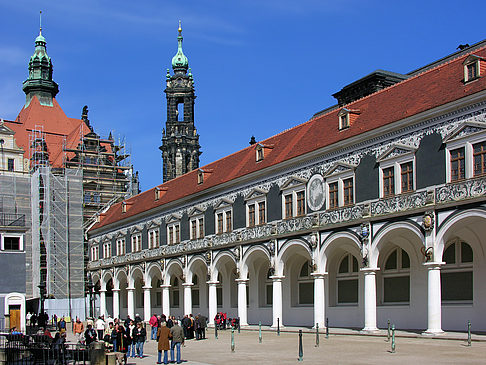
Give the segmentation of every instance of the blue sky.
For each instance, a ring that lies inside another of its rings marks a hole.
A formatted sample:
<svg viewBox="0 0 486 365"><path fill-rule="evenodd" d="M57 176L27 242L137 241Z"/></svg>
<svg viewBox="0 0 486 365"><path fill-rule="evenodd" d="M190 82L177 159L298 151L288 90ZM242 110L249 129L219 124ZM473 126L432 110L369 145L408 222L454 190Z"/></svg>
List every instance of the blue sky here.
<svg viewBox="0 0 486 365"><path fill-rule="evenodd" d="M452 53L460 43L473 44L485 38L484 17L486 3L479 1L414 1L300 0L138 1L66 0L60 1L0 0L0 118L14 119L25 101L21 83L26 79L28 59L33 52L39 25L39 10L43 11L43 31L54 66L54 79L61 87L57 99L68 116L79 118L84 104L89 106L89 117L96 132L106 137L110 130L130 145L134 168L139 171L143 191L161 183L162 167L160 152L161 132L166 120L166 106L164 90L165 73L177 48L178 19L182 21L185 52L194 76L197 99L195 109L196 123L202 148L201 166L247 146L252 135L261 140L306 121L316 112L334 104L335 100L331 95L350 83L377 69L405 73Z"/></svg>

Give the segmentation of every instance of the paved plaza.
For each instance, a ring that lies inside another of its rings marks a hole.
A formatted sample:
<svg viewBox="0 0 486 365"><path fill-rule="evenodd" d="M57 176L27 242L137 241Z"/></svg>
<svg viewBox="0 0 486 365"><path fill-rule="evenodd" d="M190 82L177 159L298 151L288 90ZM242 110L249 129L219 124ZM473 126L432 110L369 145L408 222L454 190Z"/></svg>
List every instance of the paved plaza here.
<svg viewBox="0 0 486 365"><path fill-rule="evenodd" d="M320 346L316 347L316 335L308 330L303 335L303 347L304 353L303 362L310 364L425 364L486 364L486 341L484 336L473 336L472 347L467 346L467 335L463 333L446 333L439 339L428 338L408 332L399 332L396 341L396 353L390 353L391 345L387 340L386 336L365 336L349 330L335 330L338 334L331 334L327 340L323 334L320 335ZM282 332L279 337L275 332L263 331L261 345L258 338L258 330L242 330L240 334L235 330L235 351L231 353L231 330L218 331L218 340L214 336L214 330L209 329L207 339L199 341L188 340L182 350L182 357L186 364L246 364L250 363L271 364L293 364L298 363L298 332ZM128 364L156 364L156 341L147 341L145 345L145 357L141 359L129 359Z"/></svg>

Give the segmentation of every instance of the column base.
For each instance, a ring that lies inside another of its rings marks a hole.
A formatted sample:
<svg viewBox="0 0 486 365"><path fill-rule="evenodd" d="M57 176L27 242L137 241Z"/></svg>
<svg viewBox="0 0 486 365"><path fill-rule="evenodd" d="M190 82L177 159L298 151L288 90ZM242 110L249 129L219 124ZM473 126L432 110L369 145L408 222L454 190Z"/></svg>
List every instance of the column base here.
<svg viewBox="0 0 486 365"><path fill-rule="evenodd" d="M274 325L270 326L270 330L271 329L276 331L278 328L278 326L272 326ZM280 325L279 329L280 327L280 331L281 330L285 328L287 328L281 325Z"/></svg>
<svg viewBox="0 0 486 365"><path fill-rule="evenodd" d="M424 336L434 336L441 335L445 333L442 329L427 329L427 330L421 333Z"/></svg>
<svg viewBox="0 0 486 365"><path fill-rule="evenodd" d="M376 327L366 327L361 330L360 329L360 333L365 334L374 334L379 332L380 330Z"/></svg>

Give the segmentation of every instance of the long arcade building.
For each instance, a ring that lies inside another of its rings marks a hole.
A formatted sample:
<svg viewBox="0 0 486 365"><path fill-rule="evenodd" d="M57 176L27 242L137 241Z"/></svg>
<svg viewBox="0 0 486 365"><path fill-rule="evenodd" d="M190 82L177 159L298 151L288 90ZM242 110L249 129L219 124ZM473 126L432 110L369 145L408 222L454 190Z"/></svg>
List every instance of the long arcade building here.
<svg viewBox="0 0 486 365"><path fill-rule="evenodd" d="M211 323L217 311L227 312L229 317L239 316L242 325L257 323L324 327L327 316L331 326L356 327L369 331L385 326L388 318L401 329L421 329L430 333L461 329L471 320L475 330L486 330L486 287L481 280L486 274L486 40L405 75L378 70L335 93L339 104L314 115L309 121L112 206L89 231L90 259L88 268L99 283L99 311L120 318L140 312L147 321L153 312L176 316L191 313L206 313Z"/></svg>

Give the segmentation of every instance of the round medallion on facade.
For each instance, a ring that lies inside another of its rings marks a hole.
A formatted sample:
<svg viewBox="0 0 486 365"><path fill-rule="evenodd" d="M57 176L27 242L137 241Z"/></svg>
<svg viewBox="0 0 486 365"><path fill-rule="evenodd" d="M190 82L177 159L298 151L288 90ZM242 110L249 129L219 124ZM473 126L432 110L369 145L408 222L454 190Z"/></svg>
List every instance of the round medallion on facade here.
<svg viewBox="0 0 486 365"><path fill-rule="evenodd" d="M308 205L311 210L316 211L321 209L324 204L325 200L325 189L324 180L321 174L314 174L309 180L307 185L307 189Z"/></svg>

